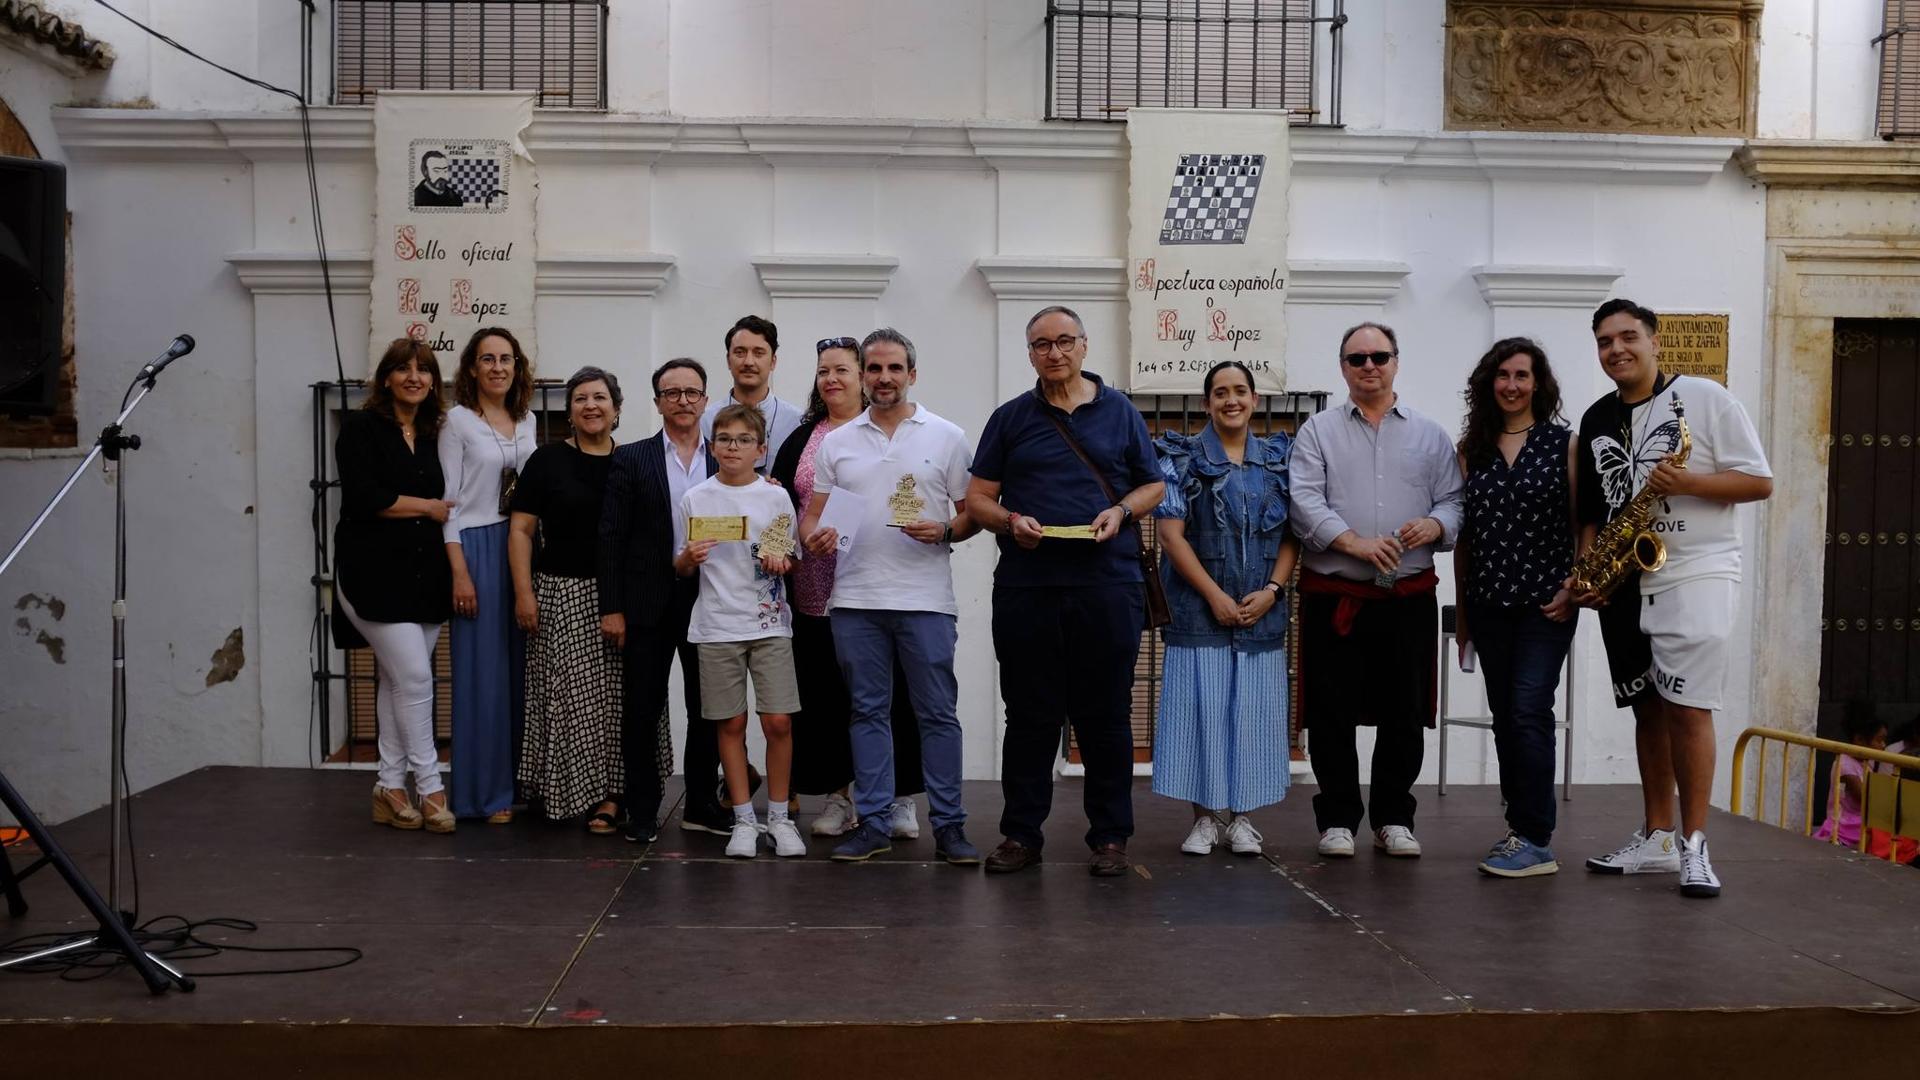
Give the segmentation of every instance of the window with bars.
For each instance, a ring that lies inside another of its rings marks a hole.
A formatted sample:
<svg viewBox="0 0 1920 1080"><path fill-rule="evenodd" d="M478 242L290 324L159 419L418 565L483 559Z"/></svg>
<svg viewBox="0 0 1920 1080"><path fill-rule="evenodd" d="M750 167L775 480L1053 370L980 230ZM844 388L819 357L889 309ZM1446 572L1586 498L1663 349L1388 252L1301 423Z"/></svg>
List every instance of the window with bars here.
<svg viewBox="0 0 1920 1080"><path fill-rule="evenodd" d="M1876 130L1883 139L1920 139L1920 0L1885 0L1882 33L1873 40L1880 49L1880 75Z"/></svg>
<svg viewBox="0 0 1920 1080"><path fill-rule="evenodd" d="M333 103L341 105L371 104L376 93L384 89L437 90L533 90L539 107L597 109L606 108L606 38L607 0L333 0Z"/></svg>
<svg viewBox="0 0 1920 1080"><path fill-rule="evenodd" d="M1346 20L1343 0L1050 0L1047 10L1049 119L1123 120L1129 106L1284 110L1295 124L1339 124L1339 37ZM1332 71L1322 95L1316 73L1323 62ZM1326 39L1316 42L1316 30L1326 27Z"/></svg>

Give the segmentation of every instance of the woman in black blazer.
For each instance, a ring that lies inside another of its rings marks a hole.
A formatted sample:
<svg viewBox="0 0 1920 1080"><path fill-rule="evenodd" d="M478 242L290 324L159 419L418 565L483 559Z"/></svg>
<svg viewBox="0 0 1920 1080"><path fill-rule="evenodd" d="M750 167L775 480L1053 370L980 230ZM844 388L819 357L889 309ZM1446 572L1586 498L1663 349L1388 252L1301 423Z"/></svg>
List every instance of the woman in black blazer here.
<svg viewBox="0 0 1920 1080"><path fill-rule="evenodd" d="M373 650L377 667L378 779L373 791L373 822L400 828L446 833L454 831L434 742L432 653L442 625L451 615L451 573L440 531L450 512L436 446L443 413L441 376L431 348L404 337L391 343L378 364L364 406L344 419L335 450L342 491L341 517L336 528L335 598L340 612ZM406 781L411 770L419 806L408 797Z"/></svg>

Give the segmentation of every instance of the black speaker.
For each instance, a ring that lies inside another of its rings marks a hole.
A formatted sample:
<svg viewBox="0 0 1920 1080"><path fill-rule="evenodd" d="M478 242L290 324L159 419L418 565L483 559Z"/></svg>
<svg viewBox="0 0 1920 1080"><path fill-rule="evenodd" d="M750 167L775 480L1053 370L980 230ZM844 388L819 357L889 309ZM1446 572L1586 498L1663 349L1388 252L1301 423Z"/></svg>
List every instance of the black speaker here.
<svg viewBox="0 0 1920 1080"><path fill-rule="evenodd" d="M50 414L54 411L62 343L65 279L66 168L60 163L0 156L0 413L17 416Z"/></svg>

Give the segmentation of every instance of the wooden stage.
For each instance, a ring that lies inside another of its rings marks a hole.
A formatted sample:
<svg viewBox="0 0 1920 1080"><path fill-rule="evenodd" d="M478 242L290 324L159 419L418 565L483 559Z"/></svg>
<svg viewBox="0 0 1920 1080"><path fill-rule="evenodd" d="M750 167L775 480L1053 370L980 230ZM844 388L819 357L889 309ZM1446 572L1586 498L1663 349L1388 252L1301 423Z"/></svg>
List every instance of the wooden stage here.
<svg viewBox="0 0 1920 1080"><path fill-rule="evenodd" d="M1638 797L1631 787L1577 787L1554 846L1568 867L1553 878L1501 882L1476 874L1473 863L1504 832L1493 788L1420 792L1424 859L1323 861L1315 854L1308 784L1256 819L1268 838L1264 858L1180 855L1188 811L1137 784L1136 873L1116 880L1087 875L1077 782L1060 783L1044 867L1004 878L935 863L922 801L923 837L861 866L829 863L825 841L805 860L726 861L722 838L682 832L675 815L651 850L524 818L505 828L464 822L452 838L369 825L366 772L213 768L187 775L135 798L142 916L251 919L258 932L206 931L205 938L262 947L355 946L362 961L318 974L200 978L198 991L153 997L130 971L87 982L0 971L0 1058L15 1075L259 1075L712 1076L1162 1076L1823 1076L1920 1061L1920 875L1717 813L1711 835L1726 893L1716 901L1682 900L1675 874L1603 879L1578 869L1583 857L1613 849L1637 823ZM0 938L87 928L65 886L48 870L26 881L27 917L0 920ZM104 812L55 830L104 889ZM325 962L333 957L236 953L180 963L194 973ZM986 851L997 841L998 785L969 783L970 835Z"/></svg>

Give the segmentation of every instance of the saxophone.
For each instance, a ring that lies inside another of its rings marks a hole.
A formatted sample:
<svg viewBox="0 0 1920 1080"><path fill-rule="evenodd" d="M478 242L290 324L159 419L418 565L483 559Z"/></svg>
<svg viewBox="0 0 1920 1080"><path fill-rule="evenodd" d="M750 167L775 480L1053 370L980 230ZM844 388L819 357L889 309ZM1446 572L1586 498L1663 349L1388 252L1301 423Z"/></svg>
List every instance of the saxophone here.
<svg viewBox="0 0 1920 1080"><path fill-rule="evenodd" d="M1648 573L1660 570L1666 562L1665 544L1650 528L1656 501L1662 497L1643 487L1616 516L1599 530L1592 545L1573 565L1570 580L1573 592L1590 591L1603 598L1610 596L1634 568ZM1690 457L1691 445L1690 431L1677 401L1674 409L1679 428L1678 448L1667 460L1677 467L1684 467Z"/></svg>

